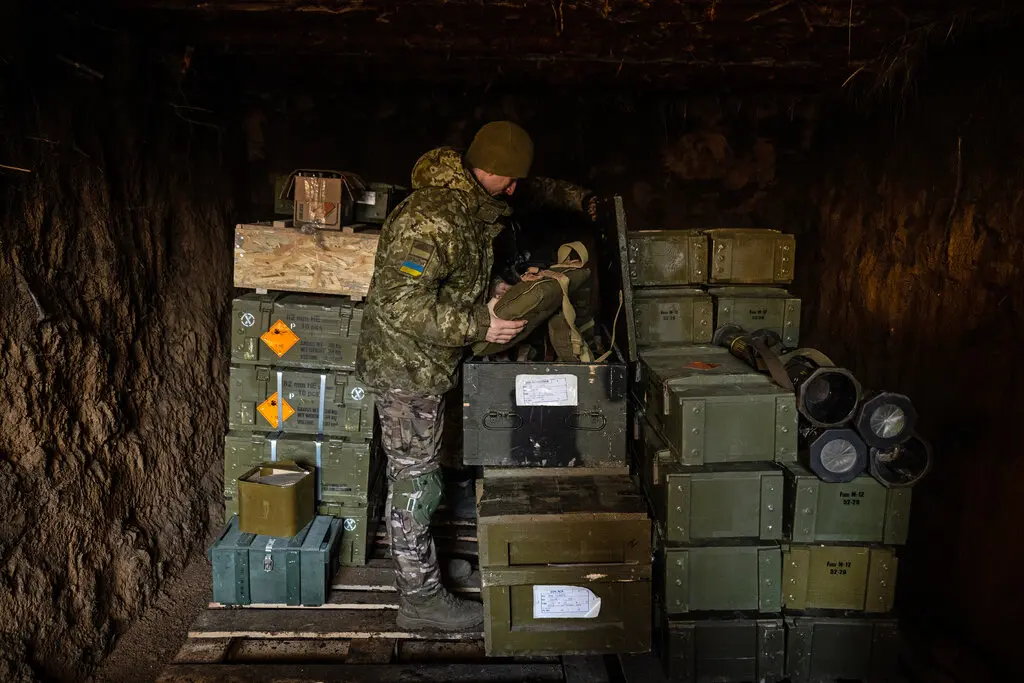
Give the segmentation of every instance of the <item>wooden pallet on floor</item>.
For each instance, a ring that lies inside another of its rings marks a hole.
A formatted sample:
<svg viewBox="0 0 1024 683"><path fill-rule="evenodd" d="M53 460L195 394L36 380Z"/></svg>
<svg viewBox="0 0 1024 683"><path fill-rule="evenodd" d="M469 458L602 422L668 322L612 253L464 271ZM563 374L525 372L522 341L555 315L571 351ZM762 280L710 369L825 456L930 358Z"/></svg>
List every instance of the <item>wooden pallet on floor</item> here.
<svg viewBox="0 0 1024 683"><path fill-rule="evenodd" d="M615 657L485 657L482 627L464 632L406 631L397 626L398 599L387 534L378 533L367 565L341 568L333 580L326 604L303 608L276 604L229 606L213 603L195 620L184 645L158 678L158 683L241 681L257 683L311 681L358 683L418 682L515 683L526 682L609 683ZM439 517L432 526L446 586L466 599L481 600L475 521ZM468 559L473 570L469 577L455 583L447 574L444 567L450 558Z"/></svg>

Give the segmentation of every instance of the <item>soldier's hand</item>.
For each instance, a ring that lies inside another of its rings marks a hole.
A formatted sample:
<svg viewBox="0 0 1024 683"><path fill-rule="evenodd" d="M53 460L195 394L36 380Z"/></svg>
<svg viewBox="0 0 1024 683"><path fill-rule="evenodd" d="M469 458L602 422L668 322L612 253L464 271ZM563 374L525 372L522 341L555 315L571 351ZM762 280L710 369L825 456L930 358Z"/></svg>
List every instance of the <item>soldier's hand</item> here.
<svg viewBox="0 0 1024 683"><path fill-rule="evenodd" d="M598 219L598 211L600 200L598 196L592 195L585 201L585 208L586 212L592 221L596 222Z"/></svg>
<svg viewBox="0 0 1024 683"><path fill-rule="evenodd" d="M494 312L494 308L499 298L494 297L487 304L490 315L490 325L487 331L486 337L486 341L499 344L506 344L522 331L528 321L524 320L504 320L496 316Z"/></svg>

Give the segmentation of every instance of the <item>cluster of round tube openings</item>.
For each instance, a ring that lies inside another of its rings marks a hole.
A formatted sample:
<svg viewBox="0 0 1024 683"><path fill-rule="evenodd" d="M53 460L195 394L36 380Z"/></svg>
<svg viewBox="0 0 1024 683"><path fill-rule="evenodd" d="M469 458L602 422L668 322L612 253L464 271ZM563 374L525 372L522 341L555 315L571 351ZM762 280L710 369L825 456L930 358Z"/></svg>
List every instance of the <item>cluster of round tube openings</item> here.
<svg viewBox="0 0 1024 683"><path fill-rule="evenodd" d="M916 434L917 413L910 399L906 395L885 391L873 391L863 395L860 383L849 370L836 366L827 356L814 349L799 349L781 352L781 339L771 330L745 331L737 325L726 325L716 331L712 342L728 349L733 355L757 370L770 373L777 383L794 391L800 417L801 461L823 481L839 483L851 481L866 471L886 487L912 486L931 469L932 447Z"/></svg>

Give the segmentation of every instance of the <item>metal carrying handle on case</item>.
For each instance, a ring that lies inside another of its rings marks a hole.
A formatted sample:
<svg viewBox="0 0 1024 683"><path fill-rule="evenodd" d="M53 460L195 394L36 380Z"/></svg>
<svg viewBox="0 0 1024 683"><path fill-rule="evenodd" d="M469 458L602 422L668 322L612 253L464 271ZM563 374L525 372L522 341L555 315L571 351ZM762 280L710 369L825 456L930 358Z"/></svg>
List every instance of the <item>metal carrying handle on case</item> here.
<svg viewBox="0 0 1024 683"><path fill-rule="evenodd" d="M567 428L590 431L602 431L606 426L608 421L605 415L599 411L576 411L566 416L563 421ZM584 425L579 418L596 418L591 425Z"/></svg>
<svg viewBox="0 0 1024 683"><path fill-rule="evenodd" d="M490 411L483 417L483 425L485 429L494 430L501 430L505 429L514 430L521 428L524 424L524 420L517 412L507 411ZM499 420L507 420L503 425Z"/></svg>

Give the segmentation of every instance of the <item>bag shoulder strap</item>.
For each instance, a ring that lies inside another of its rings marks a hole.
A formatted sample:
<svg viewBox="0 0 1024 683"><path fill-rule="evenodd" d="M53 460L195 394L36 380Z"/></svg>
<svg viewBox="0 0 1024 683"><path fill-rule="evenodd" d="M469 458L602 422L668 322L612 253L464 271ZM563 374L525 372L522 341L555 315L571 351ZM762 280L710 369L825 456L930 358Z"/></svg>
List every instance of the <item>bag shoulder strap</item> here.
<svg viewBox="0 0 1024 683"><path fill-rule="evenodd" d="M588 251L581 241L575 241L574 242L566 243L560 246L557 253L557 264L561 265L569 263L569 258L574 251L581 257L579 265L586 265L589 260L589 255Z"/></svg>

